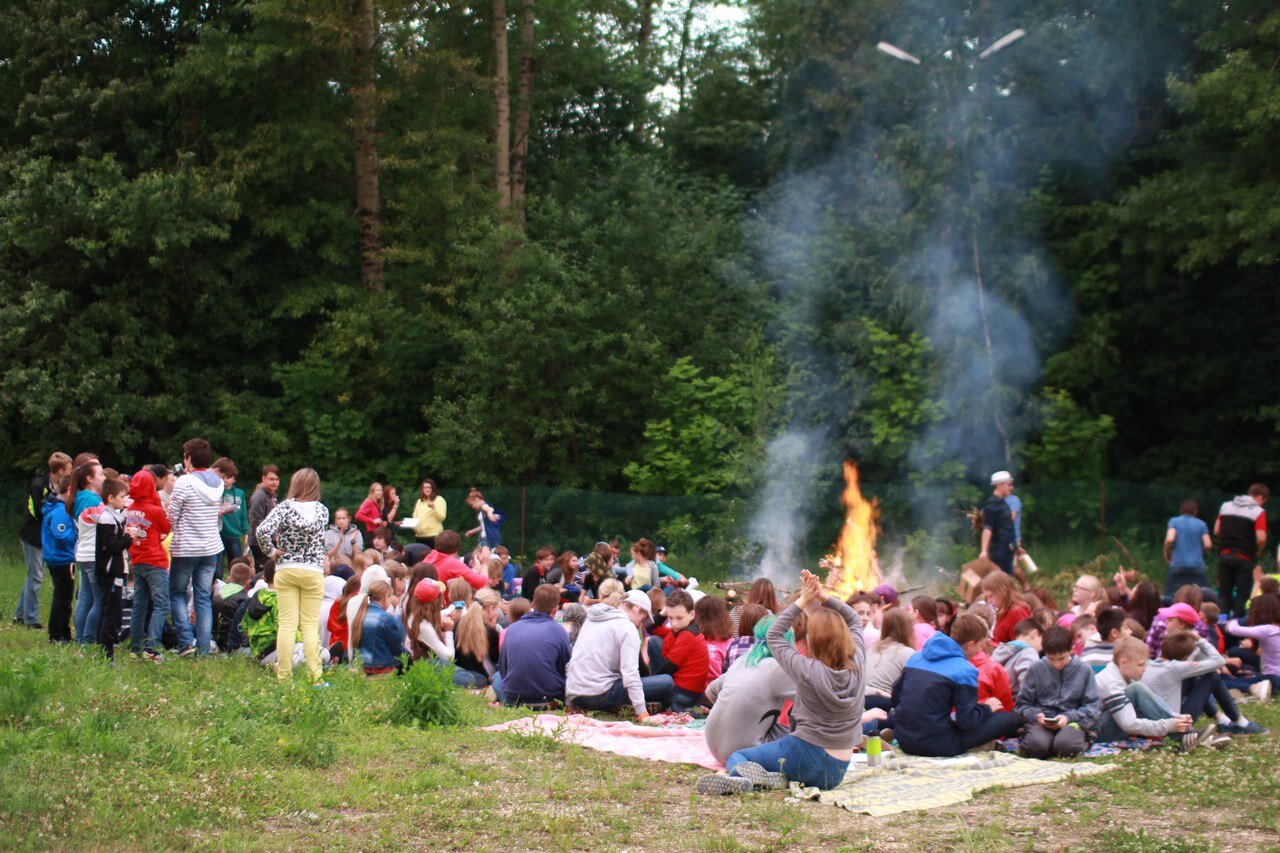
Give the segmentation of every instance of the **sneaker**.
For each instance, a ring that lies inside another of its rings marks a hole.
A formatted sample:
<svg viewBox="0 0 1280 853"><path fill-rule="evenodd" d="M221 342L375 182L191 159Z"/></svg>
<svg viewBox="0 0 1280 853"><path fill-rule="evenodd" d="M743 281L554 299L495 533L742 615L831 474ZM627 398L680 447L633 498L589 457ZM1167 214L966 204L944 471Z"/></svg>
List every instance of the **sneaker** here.
<svg viewBox="0 0 1280 853"><path fill-rule="evenodd" d="M784 773L768 771L762 766L752 761L744 761L734 766L732 773L736 776L742 777L750 781L754 788L766 790L781 790L787 787L787 779Z"/></svg>
<svg viewBox="0 0 1280 853"><path fill-rule="evenodd" d="M646 712L651 716L662 713L664 709L662 703L656 702L646 702Z"/></svg>
<svg viewBox="0 0 1280 853"><path fill-rule="evenodd" d="M196 649L193 645L177 650L176 656L180 658L188 658L193 657L196 653Z"/></svg>
<svg viewBox="0 0 1280 853"><path fill-rule="evenodd" d="M1223 749L1231 743L1231 737L1223 734L1216 734L1209 737L1202 745L1208 748Z"/></svg>
<svg viewBox="0 0 1280 853"><path fill-rule="evenodd" d="M702 776L696 784L697 793L712 795L723 795L745 793L750 792L753 788L751 781L743 777L726 775L721 773L713 773Z"/></svg>
<svg viewBox="0 0 1280 853"><path fill-rule="evenodd" d="M30 623L25 623L25 627L36 630L44 630L44 626L39 622L34 622Z"/></svg>
<svg viewBox="0 0 1280 853"><path fill-rule="evenodd" d="M163 654L158 652L147 650L142 653L141 658L147 661L158 664L165 662Z"/></svg>
<svg viewBox="0 0 1280 853"><path fill-rule="evenodd" d="M1182 734L1180 744L1180 748L1182 752L1189 752L1202 746L1206 746L1208 742L1216 733L1216 725L1212 723L1198 729L1192 729Z"/></svg>
<svg viewBox="0 0 1280 853"><path fill-rule="evenodd" d="M1268 678L1250 685L1249 694L1256 700L1260 702L1265 702L1269 701L1272 695L1272 684Z"/></svg>
<svg viewBox="0 0 1280 853"><path fill-rule="evenodd" d="M1242 726L1234 724L1231 725L1229 733L1242 735L1265 734L1270 730L1250 720L1246 725ZM1228 727L1220 727L1221 731Z"/></svg>

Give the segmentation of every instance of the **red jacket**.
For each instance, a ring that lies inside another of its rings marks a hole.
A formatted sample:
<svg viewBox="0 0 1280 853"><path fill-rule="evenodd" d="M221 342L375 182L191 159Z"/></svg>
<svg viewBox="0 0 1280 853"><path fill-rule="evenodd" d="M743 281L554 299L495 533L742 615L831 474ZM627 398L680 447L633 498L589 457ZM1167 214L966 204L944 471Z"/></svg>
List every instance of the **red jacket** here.
<svg viewBox="0 0 1280 853"><path fill-rule="evenodd" d="M363 523L367 532L372 533L377 529L384 524L379 505L370 498L366 498L357 511L354 518Z"/></svg>
<svg viewBox="0 0 1280 853"><path fill-rule="evenodd" d="M489 580L487 576L474 571L455 555L432 550L424 560L436 568L438 580L447 585L450 580L460 577L465 580L474 590L479 590L489 586ZM445 604L449 603L446 591Z"/></svg>
<svg viewBox="0 0 1280 853"><path fill-rule="evenodd" d="M980 651L968 660L978 671L977 701L981 703L993 696L1003 702L1003 711L1012 711L1015 703L1011 691L1011 686L1008 674L1003 666L993 661L985 652Z"/></svg>
<svg viewBox="0 0 1280 853"><path fill-rule="evenodd" d="M330 634L330 645L341 642L345 650L349 644L349 628L345 619L345 607L339 606L341 599L335 601L330 610L327 622L327 628Z"/></svg>
<svg viewBox="0 0 1280 853"><path fill-rule="evenodd" d="M145 565L168 569L170 565L170 558L163 546L162 541L172 528L158 495L155 477L145 469L132 476L129 492L132 502L127 512L126 524L139 526L146 533L143 537L134 541L129 550L133 565Z"/></svg>
<svg viewBox="0 0 1280 853"><path fill-rule="evenodd" d="M1020 604L1014 604L1003 616L999 618L993 630L992 639L996 644L1010 642L1016 639L1014 629L1017 624L1024 619L1030 618L1032 614L1029 608Z"/></svg>
<svg viewBox="0 0 1280 853"><path fill-rule="evenodd" d="M704 637L687 629L674 631L665 624L654 628L654 635L663 638L662 657L677 669L672 676L676 686L691 693L700 694L704 692L708 683L710 659L706 641Z"/></svg>

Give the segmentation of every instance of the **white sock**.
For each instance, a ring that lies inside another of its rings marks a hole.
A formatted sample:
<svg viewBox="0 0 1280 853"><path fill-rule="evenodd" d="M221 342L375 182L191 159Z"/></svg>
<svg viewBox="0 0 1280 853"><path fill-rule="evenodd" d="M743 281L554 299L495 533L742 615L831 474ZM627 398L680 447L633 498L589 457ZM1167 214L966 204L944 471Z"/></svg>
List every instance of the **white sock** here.
<svg viewBox="0 0 1280 853"><path fill-rule="evenodd" d="M1235 725L1242 727L1245 727L1249 725L1249 721L1242 715L1235 720Z"/></svg>
<svg viewBox="0 0 1280 853"><path fill-rule="evenodd" d="M1232 720L1223 713L1219 712L1217 716L1216 721L1218 725L1226 725L1231 724Z"/></svg>

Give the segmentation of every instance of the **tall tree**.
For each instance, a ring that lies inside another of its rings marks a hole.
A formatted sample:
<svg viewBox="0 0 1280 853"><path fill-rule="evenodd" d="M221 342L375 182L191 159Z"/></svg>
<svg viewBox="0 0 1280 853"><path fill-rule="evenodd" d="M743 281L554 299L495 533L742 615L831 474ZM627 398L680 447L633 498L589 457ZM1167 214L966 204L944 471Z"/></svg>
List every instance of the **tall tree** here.
<svg viewBox="0 0 1280 853"><path fill-rule="evenodd" d="M376 85L376 67L377 21L373 0L355 0L353 36L353 75L355 83L352 89L354 124L356 215L358 220L362 283L367 290L377 293L384 290L384 272L379 155L377 137L378 99Z"/></svg>
<svg viewBox="0 0 1280 853"><path fill-rule="evenodd" d="M493 0L492 34L494 61L493 87L495 119L494 170L494 181L500 210L509 211L512 201L510 149L511 139L511 122L509 78L508 20L505 0Z"/></svg>
<svg viewBox="0 0 1280 853"><path fill-rule="evenodd" d="M520 64L517 94L517 105L512 152L511 183L511 199L516 221L522 225L525 219L526 198L528 179L528 160L532 99L535 72L534 51L535 25L534 0L522 0L522 9L520 33Z"/></svg>

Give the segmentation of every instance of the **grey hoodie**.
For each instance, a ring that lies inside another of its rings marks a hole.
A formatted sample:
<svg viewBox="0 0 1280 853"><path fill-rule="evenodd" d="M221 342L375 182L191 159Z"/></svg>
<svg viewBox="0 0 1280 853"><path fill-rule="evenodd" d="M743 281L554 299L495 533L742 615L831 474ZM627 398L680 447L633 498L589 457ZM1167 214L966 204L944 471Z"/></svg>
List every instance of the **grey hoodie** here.
<svg viewBox="0 0 1280 853"><path fill-rule="evenodd" d="M1186 679L1217 672L1225 663L1224 658L1213 645L1201 637L1197 637L1197 648L1188 660L1168 660L1162 657L1149 663L1141 680L1172 710L1178 713L1182 702L1182 682Z"/></svg>
<svg viewBox="0 0 1280 853"><path fill-rule="evenodd" d="M173 529L170 547L172 557L204 557L220 554L223 549L219 531L221 501L224 488L223 480L210 469L200 469L181 476L176 482L166 511Z"/></svg>
<svg viewBox="0 0 1280 853"><path fill-rule="evenodd" d="M777 722L785 701L795 697L796 686L773 657L766 657L753 666L748 665L748 656L744 655L736 660L729 670L709 684L704 694L713 705L706 721L705 730L707 746L715 757L723 762L735 751L779 739L788 731Z"/></svg>
<svg viewBox="0 0 1280 853"><path fill-rule="evenodd" d="M840 750L852 748L862 741L861 724L864 698L865 650L862 619L846 604L835 597L827 597L824 607L836 611L844 620L850 631L854 645L854 670L834 670L817 660L801 656L784 637L801 611L795 603L784 610L770 627L766 637L770 649L782 669L796 683L796 699L790 715L793 722L792 734L805 742L824 749Z"/></svg>
<svg viewBox="0 0 1280 853"><path fill-rule="evenodd" d="M1033 648L1023 642L1014 640L997 646L990 656L993 661L1003 666L1009 677L1012 696L1017 697L1023 678L1028 669L1040 659L1039 653Z"/></svg>
<svg viewBox="0 0 1280 853"><path fill-rule="evenodd" d="M639 671L640 639L639 630L623 611L602 602L588 608L587 618L574 645L572 656L566 668L565 696L568 703L572 704L577 697L598 696L610 690L618 680L622 680L637 716L645 712L644 692Z"/></svg>

